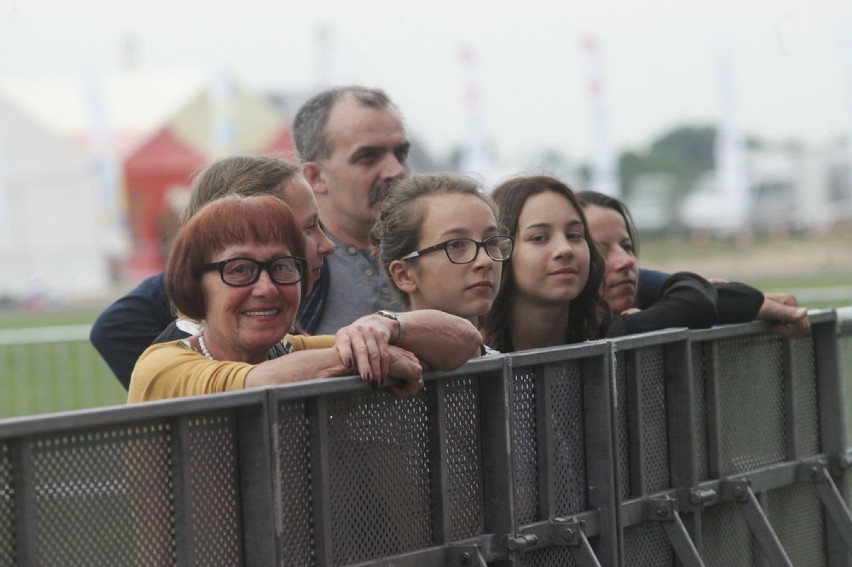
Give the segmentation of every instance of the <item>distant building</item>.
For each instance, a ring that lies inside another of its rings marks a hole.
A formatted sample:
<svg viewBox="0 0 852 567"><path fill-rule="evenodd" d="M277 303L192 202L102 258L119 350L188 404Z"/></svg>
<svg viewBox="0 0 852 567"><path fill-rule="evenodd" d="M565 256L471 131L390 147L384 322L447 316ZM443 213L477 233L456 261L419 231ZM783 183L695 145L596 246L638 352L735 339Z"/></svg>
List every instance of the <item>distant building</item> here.
<svg viewBox="0 0 852 567"><path fill-rule="evenodd" d="M749 149L747 156L748 194L748 216L741 222L730 211L731 204L722 196L714 172L708 172L697 181L692 190L683 200L680 210L680 222L688 229L723 235L729 235L743 230L755 232L800 231L826 231L839 224L852 222L852 184L850 180L850 153L842 144L824 147L812 147L801 149Z"/></svg>
<svg viewBox="0 0 852 567"><path fill-rule="evenodd" d="M94 294L106 289L110 281L109 249L98 216L100 195L99 180L90 158L84 151L68 140L42 126L14 104L0 96L0 267L0 300L16 302L64 299L70 296Z"/></svg>

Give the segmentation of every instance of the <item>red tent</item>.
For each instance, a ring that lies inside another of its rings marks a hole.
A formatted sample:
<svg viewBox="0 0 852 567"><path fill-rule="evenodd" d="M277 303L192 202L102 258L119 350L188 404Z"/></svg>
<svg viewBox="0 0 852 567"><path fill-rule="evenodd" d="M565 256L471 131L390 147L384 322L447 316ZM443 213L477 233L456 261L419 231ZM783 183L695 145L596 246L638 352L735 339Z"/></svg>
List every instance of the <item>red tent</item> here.
<svg viewBox="0 0 852 567"><path fill-rule="evenodd" d="M217 127L213 114L221 109L209 92L202 93L178 112L169 122L126 156L123 166L126 189L129 227L133 249L127 263L125 277L132 282L162 270L167 256L167 245L176 228L182 205L186 201L192 176L211 159L229 154L273 154L292 159L296 156L290 129L276 109L259 97L238 91L231 102L231 115L226 117L230 135L227 148L216 147L214 131Z"/></svg>

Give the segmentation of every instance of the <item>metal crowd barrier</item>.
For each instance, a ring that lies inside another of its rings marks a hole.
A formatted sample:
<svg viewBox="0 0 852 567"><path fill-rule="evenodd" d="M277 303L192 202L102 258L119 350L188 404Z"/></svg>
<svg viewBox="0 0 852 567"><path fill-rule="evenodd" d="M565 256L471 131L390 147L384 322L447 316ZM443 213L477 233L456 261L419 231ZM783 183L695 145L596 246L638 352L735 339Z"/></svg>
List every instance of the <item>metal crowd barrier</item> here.
<svg viewBox="0 0 852 567"><path fill-rule="evenodd" d="M396 400L349 377L204 397L0 421L0 565L263 565L728 566L849 565L852 535L849 507L852 452L851 394L845 385L852 376L852 311L812 311L812 333L790 342L768 332L761 322L696 331L677 330L474 360L453 373L430 373L424 391L410 400Z"/></svg>

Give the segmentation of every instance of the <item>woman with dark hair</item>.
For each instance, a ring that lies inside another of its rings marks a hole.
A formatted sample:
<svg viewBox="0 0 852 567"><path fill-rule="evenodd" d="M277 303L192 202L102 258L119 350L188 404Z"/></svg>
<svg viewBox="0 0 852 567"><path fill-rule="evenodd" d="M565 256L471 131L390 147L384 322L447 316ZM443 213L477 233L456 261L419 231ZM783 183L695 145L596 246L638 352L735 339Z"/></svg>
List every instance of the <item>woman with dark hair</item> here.
<svg viewBox="0 0 852 567"><path fill-rule="evenodd" d="M480 322L485 344L502 352L548 347L606 337L609 321L609 310L599 294L605 268L604 260L589 237L583 212L572 190L558 179L547 176L530 176L511 179L498 186L492 195L500 211L500 223L516 241L511 261L504 266L499 291L490 311Z"/></svg>
<svg viewBox="0 0 852 567"><path fill-rule="evenodd" d="M624 334L654 330L667 326L701 327L684 301L684 294L672 294L674 279L682 274L669 275L659 272L638 269L639 240L637 232L626 204L615 198L592 190L578 193L587 218L589 230L606 259L607 267L602 293L614 313L622 316L620 321ZM808 330L807 310L798 307L795 297L790 294L763 294L758 290L742 283L713 280L714 285L703 285L707 296L713 299L715 306L714 324L729 324L747 322L756 318L774 321L773 331L792 338ZM669 309L666 304L673 303L681 309ZM692 279L699 277L692 274Z"/></svg>
<svg viewBox="0 0 852 567"><path fill-rule="evenodd" d="M620 200L595 191L580 191L577 195L586 216L589 230L605 259L607 267L602 292L613 313L618 314L632 308L639 292L639 272L636 260L639 253L639 244L638 235L630 212ZM659 288L668 275L661 274L662 278L655 278L653 283ZM656 293L650 293L656 300ZM652 300L642 307L652 304Z"/></svg>

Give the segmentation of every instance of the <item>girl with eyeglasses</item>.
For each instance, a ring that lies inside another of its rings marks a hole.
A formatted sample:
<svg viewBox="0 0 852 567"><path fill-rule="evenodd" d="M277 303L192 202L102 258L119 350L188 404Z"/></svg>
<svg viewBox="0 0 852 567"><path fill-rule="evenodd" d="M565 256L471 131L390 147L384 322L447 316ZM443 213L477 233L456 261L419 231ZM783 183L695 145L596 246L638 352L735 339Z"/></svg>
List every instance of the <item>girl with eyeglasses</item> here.
<svg viewBox="0 0 852 567"><path fill-rule="evenodd" d="M488 311L498 292L503 265L512 255L513 239L503 231L497 220L497 209L493 201L481 191L479 184L465 176L448 173L432 173L415 175L396 182L383 207L379 220L373 229L371 237L382 265L387 270L396 289L405 305L413 311L428 309L439 310L466 318L474 324Z"/></svg>

